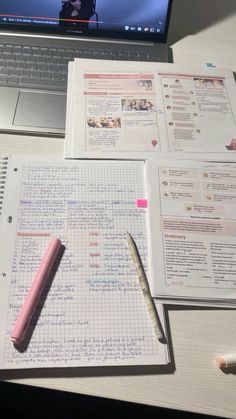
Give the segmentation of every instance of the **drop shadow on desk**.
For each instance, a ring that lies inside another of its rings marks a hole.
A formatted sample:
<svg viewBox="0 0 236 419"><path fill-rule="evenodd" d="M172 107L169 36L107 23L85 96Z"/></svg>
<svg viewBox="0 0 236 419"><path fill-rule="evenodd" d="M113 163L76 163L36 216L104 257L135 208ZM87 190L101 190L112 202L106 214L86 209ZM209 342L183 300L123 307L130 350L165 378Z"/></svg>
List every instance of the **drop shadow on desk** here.
<svg viewBox="0 0 236 419"><path fill-rule="evenodd" d="M0 380L26 379L29 378L71 378L76 377L80 378L85 377L112 377L118 376L163 375L173 374L175 370L174 362L169 364L161 366L150 365L144 366L113 366L111 367L107 366L101 367L103 366L95 367L97 366L89 367L77 367L55 368L26 369L18 370L6 370L0 372Z"/></svg>
<svg viewBox="0 0 236 419"><path fill-rule="evenodd" d="M85 377L105 377L145 375L152 375L173 374L175 370L174 365L168 364L169 365L159 366L152 365L150 366L117 366L111 367L107 366L103 367L78 367L56 368L25 369L23 370L6 370L0 372L0 380L12 380L16 379L39 378L71 378L76 377L80 378Z"/></svg>
<svg viewBox="0 0 236 419"><path fill-rule="evenodd" d="M186 36L195 34L229 17L236 12L236 4L235 0L227 0L225 3L220 0L180 0L182 1L174 0L171 15L168 42L171 45Z"/></svg>
<svg viewBox="0 0 236 419"><path fill-rule="evenodd" d="M105 398L72 393L55 390L51 390L12 383L0 383L0 399L1 419L56 419L78 419L98 417L104 419L126 418L139 419L146 417L150 419L163 418L210 418L211 416L188 412L180 411L130 402L116 400Z"/></svg>

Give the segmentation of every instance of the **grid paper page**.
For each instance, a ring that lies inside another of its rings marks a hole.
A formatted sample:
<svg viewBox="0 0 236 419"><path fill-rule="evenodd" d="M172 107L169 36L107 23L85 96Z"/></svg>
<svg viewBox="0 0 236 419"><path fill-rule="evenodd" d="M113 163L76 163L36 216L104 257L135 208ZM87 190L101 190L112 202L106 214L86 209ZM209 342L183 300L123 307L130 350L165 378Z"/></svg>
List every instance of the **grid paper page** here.
<svg viewBox="0 0 236 419"><path fill-rule="evenodd" d="M150 319L134 269L126 240L127 229L134 237L147 268L147 247L146 228L147 209L137 207L136 200L146 198L145 181L145 167L143 162L64 162L48 163L43 161L36 163L28 162L12 170L20 181L19 198L14 235L15 239L8 305L6 335L2 347L2 368L22 368L56 366L68 366L154 364L166 363L166 346L159 343L154 333ZM58 269L52 279L48 281L46 288L34 314L32 322L24 341L17 350L10 341L10 331L31 283L51 234L59 236L65 248L58 263Z"/></svg>

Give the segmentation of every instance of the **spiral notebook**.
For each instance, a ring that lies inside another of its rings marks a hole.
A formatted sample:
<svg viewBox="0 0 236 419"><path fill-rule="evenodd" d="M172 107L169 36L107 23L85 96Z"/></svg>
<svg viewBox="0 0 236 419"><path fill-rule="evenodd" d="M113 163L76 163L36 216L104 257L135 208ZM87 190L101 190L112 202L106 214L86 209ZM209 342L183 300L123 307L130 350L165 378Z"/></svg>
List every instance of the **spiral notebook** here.
<svg viewBox="0 0 236 419"><path fill-rule="evenodd" d="M139 243L139 247L146 270L148 264L147 209L137 206L137 199L146 198L145 162L105 161L67 161L53 157L18 156L2 157L0 161L1 203L1 215L0 228L2 240L0 247L1 254L0 283L0 369L52 367L100 366L167 364L169 360L168 345L159 343L156 337L133 266L126 240L126 233L128 229ZM60 238L64 247L53 278L47 285L37 307L25 339L19 347L15 347L10 340L11 329L28 290L45 248L52 234ZM162 304L158 304L159 314L165 328Z"/></svg>

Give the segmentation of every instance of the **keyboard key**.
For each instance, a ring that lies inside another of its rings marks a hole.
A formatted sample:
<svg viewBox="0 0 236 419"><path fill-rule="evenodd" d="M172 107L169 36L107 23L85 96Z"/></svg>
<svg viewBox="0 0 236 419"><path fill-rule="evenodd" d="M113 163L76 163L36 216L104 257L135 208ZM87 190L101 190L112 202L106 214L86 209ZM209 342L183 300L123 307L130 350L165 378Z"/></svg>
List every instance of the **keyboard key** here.
<svg viewBox="0 0 236 419"><path fill-rule="evenodd" d="M14 48L10 45L6 45L3 50L5 54L6 53L11 53L13 49Z"/></svg>
<svg viewBox="0 0 236 419"><path fill-rule="evenodd" d="M38 57L42 56L41 52L39 47L32 47L32 54L35 58Z"/></svg>
<svg viewBox="0 0 236 419"><path fill-rule="evenodd" d="M111 56L111 60L117 60L118 58L117 59L118 55L119 54L116 54L112 53Z"/></svg>
<svg viewBox="0 0 236 419"><path fill-rule="evenodd" d="M58 57L62 57L62 55L63 57L62 52L58 51L54 51L52 55L52 56L57 58Z"/></svg>
<svg viewBox="0 0 236 419"><path fill-rule="evenodd" d="M37 78L41 78L41 74L43 74L39 71L32 71L31 73L31 77L34 78L39 79Z"/></svg>
<svg viewBox="0 0 236 419"><path fill-rule="evenodd" d="M101 59L101 52L97 51L94 51L92 55L92 58L97 59Z"/></svg>
<svg viewBox="0 0 236 419"><path fill-rule="evenodd" d="M49 71L55 72L59 69L58 68L56 64L48 64L48 66L47 66Z"/></svg>
<svg viewBox="0 0 236 419"><path fill-rule="evenodd" d="M13 69L9 71L10 76L20 76L21 75L21 71L17 69Z"/></svg>
<svg viewBox="0 0 236 419"><path fill-rule="evenodd" d="M30 56L31 56L31 50L29 49L26 50L24 49L23 53L25 57Z"/></svg>
<svg viewBox="0 0 236 419"><path fill-rule="evenodd" d="M81 55L82 58L88 58L88 59L92 57L93 56L93 52L91 51L83 51Z"/></svg>
<svg viewBox="0 0 236 419"><path fill-rule="evenodd" d="M59 74L67 74L68 70L66 65L66 67L60 66L59 65L57 72Z"/></svg>
<svg viewBox="0 0 236 419"><path fill-rule="evenodd" d="M36 64L27 64L27 69L36 70L38 70L38 65Z"/></svg>
<svg viewBox="0 0 236 419"><path fill-rule="evenodd" d="M26 78L30 78L31 72L30 70L22 70L21 75L21 76Z"/></svg>
<svg viewBox="0 0 236 419"><path fill-rule="evenodd" d="M19 55L17 54L22 54L23 50L21 46L14 46L13 49L13 54Z"/></svg>
<svg viewBox="0 0 236 419"><path fill-rule="evenodd" d="M157 55L149 55L149 61L152 62L156 62L160 61L160 57Z"/></svg>
<svg viewBox="0 0 236 419"><path fill-rule="evenodd" d="M52 72L42 72L41 77L41 78L46 79L52 79Z"/></svg>
<svg viewBox="0 0 236 419"><path fill-rule="evenodd" d="M5 54L5 58L8 60L16 61L16 55L10 53L6 55Z"/></svg>
<svg viewBox="0 0 236 419"><path fill-rule="evenodd" d="M33 56L27 56L25 60L27 63L36 63L37 58Z"/></svg>
<svg viewBox="0 0 236 419"><path fill-rule="evenodd" d="M40 65L47 65L47 62L45 60L41 59L41 56L40 59L37 60L37 64Z"/></svg>
<svg viewBox="0 0 236 419"><path fill-rule="evenodd" d="M67 60L73 59L73 53L71 52L67 52L65 51L63 55L63 58L69 59Z"/></svg>
<svg viewBox="0 0 236 419"><path fill-rule="evenodd" d="M120 53L118 57L119 60L127 60L128 58L128 54L126 53Z"/></svg>
<svg viewBox="0 0 236 419"><path fill-rule="evenodd" d="M11 60L7 61L7 67L10 68L16 68L17 64L15 61Z"/></svg>
<svg viewBox="0 0 236 419"><path fill-rule="evenodd" d="M113 58L112 57L112 56L110 52L104 52L106 53L102 53L102 59L108 60Z"/></svg>
<svg viewBox="0 0 236 419"><path fill-rule="evenodd" d="M8 75L0 74L0 82L7 82L8 78Z"/></svg>
<svg viewBox="0 0 236 419"><path fill-rule="evenodd" d="M9 75L10 73L10 69L5 68L1 68L0 71L1 74L4 74Z"/></svg>
<svg viewBox="0 0 236 419"><path fill-rule="evenodd" d="M147 54L138 54L137 58L139 62L140 61L147 61Z"/></svg>
<svg viewBox="0 0 236 419"><path fill-rule="evenodd" d="M137 54L132 52L129 52L128 55L129 60L133 61L137 60Z"/></svg>
<svg viewBox="0 0 236 419"><path fill-rule="evenodd" d="M53 79L56 80L62 80L63 78L62 74L58 73L53 73L52 76Z"/></svg>
<svg viewBox="0 0 236 419"><path fill-rule="evenodd" d="M47 64L50 64L48 63L52 64L56 64L57 62L57 58L51 57L50 60L47 60Z"/></svg>
<svg viewBox="0 0 236 419"><path fill-rule="evenodd" d="M43 55L42 53L43 57L48 58L50 58L52 55L51 51L47 50L48 51L43 51Z"/></svg>
<svg viewBox="0 0 236 419"><path fill-rule="evenodd" d="M25 62L25 58L22 54L21 56L17 56L17 58L16 62L18 63Z"/></svg>
<svg viewBox="0 0 236 419"><path fill-rule="evenodd" d="M48 66L45 64L38 64L38 70L43 71L47 71L48 70Z"/></svg>
<svg viewBox="0 0 236 419"><path fill-rule="evenodd" d="M57 59L57 64L63 65L67 65L68 64L68 60L67 60L63 58L59 58L61 59Z"/></svg>
<svg viewBox="0 0 236 419"><path fill-rule="evenodd" d="M17 69L22 69L20 70L25 69L27 68L27 64L24 62L17 62Z"/></svg>
<svg viewBox="0 0 236 419"><path fill-rule="evenodd" d="M17 85L19 80L19 77L15 76L9 76L8 79L8 84Z"/></svg>

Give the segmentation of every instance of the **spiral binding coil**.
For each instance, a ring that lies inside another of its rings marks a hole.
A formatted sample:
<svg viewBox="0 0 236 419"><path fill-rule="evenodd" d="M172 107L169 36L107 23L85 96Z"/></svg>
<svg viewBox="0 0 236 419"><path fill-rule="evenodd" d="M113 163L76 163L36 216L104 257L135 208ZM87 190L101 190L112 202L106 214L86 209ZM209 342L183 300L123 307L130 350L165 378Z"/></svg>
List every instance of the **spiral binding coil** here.
<svg viewBox="0 0 236 419"><path fill-rule="evenodd" d="M8 157L0 157L0 217L2 212L4 194L6 179L8 163Z"/></svg>

